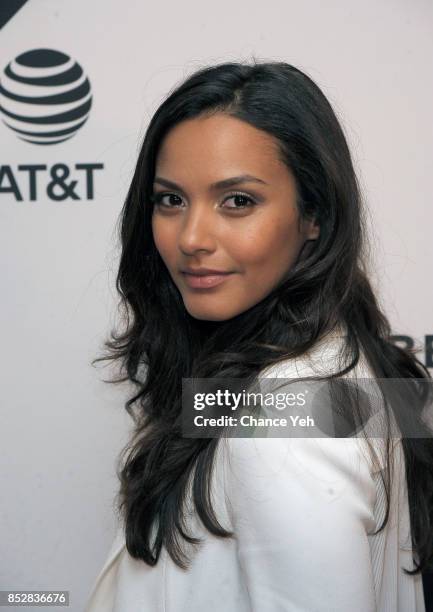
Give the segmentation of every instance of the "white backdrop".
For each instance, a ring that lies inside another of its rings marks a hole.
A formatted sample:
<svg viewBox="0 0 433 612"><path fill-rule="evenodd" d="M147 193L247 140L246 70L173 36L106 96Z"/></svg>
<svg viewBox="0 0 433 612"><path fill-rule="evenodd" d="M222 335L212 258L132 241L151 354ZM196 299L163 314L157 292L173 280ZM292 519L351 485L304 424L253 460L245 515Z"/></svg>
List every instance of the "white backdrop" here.
<svg viewBox="0 0 433 612"><path fill-rule="evenodd" d="M29 0L0 30L0 82L4 82L3 70L17 56L32 49L45 48L61 51L80 64L91 83L92 107L87 121L70 140L58 144L42 145L25 142L2 122L0 132L2 172L0 186L2 285L1 511L0 516L0 589L69 589L72 612L80 612L112 541L114 526L112 503L118 485L114 470L115 458L128 437L130 422L122 406L130 390L102 383L109 371L90 367L115 320L117 299L114 284L118 254L115 227L147 123L167 92L196 68L216 62L251 58L287 61L307 72L327 94L345 128L369 208L375 256L372 278L396 334L404 334L421 346L420 359L432 367L431 345L433 340L431 262L433 258L431 191L433 148L431 112L433 107L433 4L428 0L313 1L273 0L265 3L185 0L181 3L102 0ZM81 199L52 200L46 190L53 165L66 164ZM76 164L104 164L94 172L94 198L86 198L85 172L74 169ZM29 200L29 173L17 167L31 164L47 165L37 176L37 198ZM10 184L14 178L23 197L20 202ZM423 353L426 341L431 352Z"/></svg>

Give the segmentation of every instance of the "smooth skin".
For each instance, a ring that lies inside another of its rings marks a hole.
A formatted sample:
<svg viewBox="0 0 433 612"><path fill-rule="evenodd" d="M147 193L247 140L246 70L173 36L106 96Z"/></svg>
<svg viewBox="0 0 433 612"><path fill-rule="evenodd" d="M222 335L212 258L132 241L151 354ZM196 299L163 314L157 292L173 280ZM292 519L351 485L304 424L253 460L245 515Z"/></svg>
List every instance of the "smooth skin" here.
<svg viewBox="0 0 433 612"><path fill-rule="evenodd" d="M185 307L191 316L200 320L219 321L227 320L249 309L267 296L281 281L296 260L305 241L317 239L320 230L313 219L301 219L296 204L296 182L291 172L278 156L276 141L271 135L243 121L220 112L211 116L184 120L169 131L162 142L157 155L153 193L156 198L152 218L153 237L157 249L182 297ZM205 289L190 288L180 270L183 266L202 267L233 272L220 285ZM243 175L250 175L264 182L244 180L231 186L212 187L212 183Z"/></svg>

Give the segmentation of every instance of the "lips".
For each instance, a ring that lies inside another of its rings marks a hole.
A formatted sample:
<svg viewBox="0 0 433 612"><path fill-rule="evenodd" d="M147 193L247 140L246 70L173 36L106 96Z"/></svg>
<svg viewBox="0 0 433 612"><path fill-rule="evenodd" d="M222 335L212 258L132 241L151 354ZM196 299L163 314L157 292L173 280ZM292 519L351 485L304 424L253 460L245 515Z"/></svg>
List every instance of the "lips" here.
<svg viewBox="0 0 433 612"><path fill-rule="evenodd" d="M229 277L231 273L227 273L199 274L194 274L182 272L187 284L192 288L201 289L206 289L214 287L219 285L225 281Z"/></svg>
<svg viewBox="0 0 433 612"><path fill-rule="evenodd" d="M231 272L229 271L214 269L204 268L206 267L196 268L186 267L180 269L180 272L190 274L201 276L214 275L227 274Z"/></svg>

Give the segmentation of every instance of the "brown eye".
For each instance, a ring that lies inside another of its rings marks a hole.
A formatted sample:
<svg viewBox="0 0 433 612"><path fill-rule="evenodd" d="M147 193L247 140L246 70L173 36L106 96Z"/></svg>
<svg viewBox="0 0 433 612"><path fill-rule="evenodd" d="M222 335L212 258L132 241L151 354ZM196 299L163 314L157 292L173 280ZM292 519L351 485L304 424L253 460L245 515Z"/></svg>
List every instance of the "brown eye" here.
<svg viewBox="0 0 433 612"><path fill-rule="evenodd" d="M182 200L177 194L169 192L161 192L159 193L154 193L151 197L151 201L157 205L166 208L180 208L179 204ZM232 193L225 198L223 202L224 203L229 200L233 199L235 202L235 206L224 206L224 208L235 210L249 208L255 205L257 203L251 197L243 193ZM166 202L163 198L167 198Z"/></svg>
<svg viewBox="0 0 433 612"><path fill-rule="evenodd" d="M245 194L241 193L234 193L225 198L224 202L233 198L233 199L237 200L237 206L231 206L225 207L231 209L242 209L254 206L256 204L254 200L249 196Z"/></svg>
<svg viewBox="0 0 433 612"><path fill-rule="evenodd" d="M161 193L156 193L152 194L151 199L151 200L154 204L169 208L172 207L178 207L174 201L173 203L173 199L176 198L181 201L181 198L175 194L174 193L166 192L159 192ZM169 203L163 202L163 198L164 198L167 197L171 198L171 203L169 199Z"/></svg>

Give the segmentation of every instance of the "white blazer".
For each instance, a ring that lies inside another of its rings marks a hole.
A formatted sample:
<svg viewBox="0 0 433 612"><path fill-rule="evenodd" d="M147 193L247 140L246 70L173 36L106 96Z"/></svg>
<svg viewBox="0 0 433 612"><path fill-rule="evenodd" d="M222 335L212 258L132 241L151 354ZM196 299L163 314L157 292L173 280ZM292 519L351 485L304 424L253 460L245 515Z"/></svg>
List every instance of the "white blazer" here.
<svg viewBox="0 0 433 612"><path fill-rule="evenodd" d="M235 533L235 539L223 539L212 535L202 526L188 497L188 532L203 539L203 545L195 551L185 542L185 550L192 556L188 571L176 567L164 547L156 567L150 567L128 554L121 524L106 560L95 581L84 612L356 612L425 612L425 607L421 575L411 576L404 574L401 568L413 569L409 516L403 454L400 440L396 440L394 447L396 462L390 511L386 527L376 535L371 534L381 524L385 506L385 496L379 473L384 464L372 466L361 438L231 438L219 441L212 487L217 516L223 526ZM288 360L265 371L261 376L289 378L318 373L325 357L327 373L331 364L335 364L342 336L337 333L327 337L303 360ZM373 376L362 360L356 369L358 376L367 378Z"/></svg>

